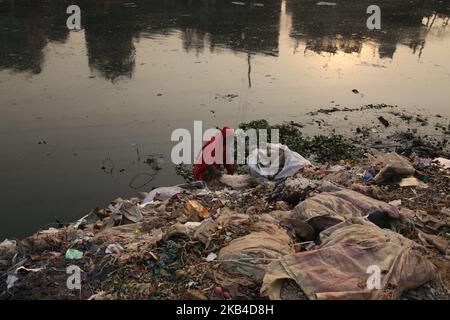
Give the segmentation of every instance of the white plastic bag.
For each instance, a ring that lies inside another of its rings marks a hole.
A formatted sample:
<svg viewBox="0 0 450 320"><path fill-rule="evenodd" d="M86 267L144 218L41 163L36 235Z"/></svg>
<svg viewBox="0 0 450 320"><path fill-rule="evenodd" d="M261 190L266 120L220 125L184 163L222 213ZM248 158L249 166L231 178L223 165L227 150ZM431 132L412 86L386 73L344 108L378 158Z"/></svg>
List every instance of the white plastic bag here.
<svg viewBox="0 0 450 320"><path fill-rule="evenodd" d="M276 180L280 180L292 176L307 165L312 165L309 161L296 152L292 151L285 145L268 143L266 148L270 150L270 154L275 156L270 157L268 154L268 150L262 149L256 149L251 152L248 158L248 164L251 174L254 175ZM280 151L284 152L284 166L280 169L280 157L277 155ZM265 166L264 161L271 161L269 162Z"/></svg>
<svg viewBox="0 0 450 320"><path fill-rule="evenodd" d="M154 198L158 195L158 198L163 200L168 199L177 194L180 193L184 192L185 190L180 187L176 186L172 186L170 187L160 187L153 190L152 190L142 202L142 206L143 205L153 202Z"/></svg>

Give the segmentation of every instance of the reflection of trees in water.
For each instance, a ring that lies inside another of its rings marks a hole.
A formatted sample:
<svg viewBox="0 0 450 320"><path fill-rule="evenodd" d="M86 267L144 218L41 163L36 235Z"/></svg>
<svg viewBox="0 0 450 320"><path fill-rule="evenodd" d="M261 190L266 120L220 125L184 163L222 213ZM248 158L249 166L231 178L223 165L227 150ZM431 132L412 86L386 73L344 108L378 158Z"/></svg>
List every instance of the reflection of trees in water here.
<svg viewBox="0 0 450 320"><path fill-rule="evenodd" d="M21 71L40 72L43 59L42 50L48 42L64 42L68 37L66 8L69 4L78 3L82 9L82 26L84 30L90 68L98 71L103 77L113 80L121 76L131 77L135 67L135 40L142 37L153 37L179 32L185 51L194 50L200 52L205 49L227 48L252 54L278 55L281 0L244 0L244 5L237 5L228 0L137 0L133 2L122 0L9 0L0 2L0 68L11 68ZM307 51L335 53L339 51L349 53L361 51L364 42L369 41L377 43L380 57L393 57L398 44L404 44L420 55L431 26L436 23L436 16L440 22L449 17L449 1L427 0L377 0L382 9L382 31L369 31L366 27L366 7L373 3L368 0L350 1L334 0L338 5L334 7L316 5L317 0L286 0L287 13L292 17L291 36L306 45Z"/></svg>
<svg viewBox="0 0 450 320"><path fill-rule="evenodd" d="M287 12L292 18L292 24L291 37L305 43L306 49L316 52L335 53L339 51L345 53L360 52L364 42L371 41L377 44L380 58L392 58L399 43L411 48L414 54L421 54L429 28L422 23L423 19L430 18L437 13L448 17L449 9L449 3L436 0L379 0L375 3L381 7L381 30L369 30L366 26L367 17L366 8L374 2L369 0L353 1L345 1L333 0L338 4L334 6L317 6L315 0L287 0Z"/></svg>
<svg viewBox="0 0 450 320"><path fill-rule="evenodd" d="M90 66L100 71L107 79L113 79L119 76L131 76L134 69L134 60L135 50L133 44L133 37L151 37L156 35L167 34L177 30L181 31L181 36L184 49L202 51L207 45L211 49L218 47L226 47L235 50L256 53L265 53L276 54L278 47L280 4L279 0L266 1L264 6L255 5L255 1L248 2L243 6L233 4L227 0L205 0L201 1L183 0L148 0L134 1L135 5L130 7L125 1L85 1L80 2L83 8L87 8L86 18L82 22L85 30Z"/></svg>
<svg viewBox="0 0 450 320"><path fill-rule="evenodd" d="M183 32L183 37L186 50L203 48L207 43L212 50L216 47L226 47L238 51L269 54L276 55L278 51L279 25L280 13L280 1L272 1L264 1L264 6L259 6L257 1L248 1L243 5L236 5L228 1L206 1L200 8L186 7L186 14L180 17L178 26Z"/></svg>
<svg viewBox="0 0 450 320"><path fill-rule="evenodd" d="M13 28L14 32L5 31L3 18L0 23L0 41L2 44L0 47L0 69L5 68L11 68L20 71L30 71L36 74L41 73L41 66L43 59L43 55L42 50L47 43L42 31L37 25L35 20L20 21L12 18L8 24L8 28Z"/></svg>
<svg viewBox="0 0 450 320"><path fill-rule="evenodd" d="M262 1L246 1L246 5L236 5L227 0L138 0L131 2L124 0L77 0L71 1L17 0L0 3L0 24L4 26L0 34L2 42L0 66L22 71L31 70L39 74L43 58L42 50L48 41L64 42L69 34L66 25L67 15L65 11L68 5L75 3L82 7L82 25L84 31L90 69L97 70L105 78L113 80L121 76L131 77L135 67L135 53L134 40L140 37L150 37L169 34L180 30L184 49L201 51L205 48L225 47L234 50L255 53L277 54L279 30L280 0ZM262 2L264 6L257 5Z"/></svg>
<svg viewBox="0 0 450 320"><path fill-rule="evenodd" d="M116 6L106 6L110 1L103 1L105 7L99 7L100 1L94 1L95 10L85 10L82 21L85 32L85 38L90 68L97 70L107 79L114 80L120 76L131 77L133 73L135 65L135 49L133 39L137 35L135 22L130 11Z"/></svg>
<svg viewBox="0 0 450 320"><path fill-rule="evenodd" d="M37 74L41 72L44 56L42 52L48 41L63 42L66 40L69 32L65 26L66 16L56 14L66 8L62 1L45 5L39 1L14 0L0 2L0 69L7 68L15 69L19 71L29 71Z"/></svg>

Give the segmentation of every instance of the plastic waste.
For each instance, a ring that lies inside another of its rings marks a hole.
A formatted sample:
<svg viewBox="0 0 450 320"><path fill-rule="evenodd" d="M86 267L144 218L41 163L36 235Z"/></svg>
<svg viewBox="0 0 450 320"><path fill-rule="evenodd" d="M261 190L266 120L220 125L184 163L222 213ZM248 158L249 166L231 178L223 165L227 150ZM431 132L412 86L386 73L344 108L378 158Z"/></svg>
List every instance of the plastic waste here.
<svg viewBox="0 0 450 320"><path fill-rule="evenodd" d="M310 161L307 160L296 152L292 151L285 145L267 143L267 149L256 149L251 152L248 158L248 166L252 175L276 180L280 180L292 176L306 166L311 165Z"/></svg>
<svg viewBox="0 0 450 320"><path fill-rule="evenodd" d="M365 170L363 174L363 178L364 182L370 182L372 181L374 177L373 173L369 170Z"/></svg>
<svg viewBox="0 0 450 320"><path fill-rule="evenodd" d="M6 282L7 286L7 288L8 290L12 288L19 279L17 276L18 275L12 274L8 274Z"/></svg>
<svg viewBox="0 0 450 320"><path fill-rule="evenodd" d="M168 232L166 236L170 238L171 236L181 234L189 237L193 237L194 233L198 228L201 224L201 222L187 222L184 224L182 224L178 222L172 226L171 227Z"/></svg>
<svg viewBox="0 0 450 320"><path fill-rule="evenodd" d="M212 253L208 254L208 255L205 260L208 262L210 262L216 259L217 258L217 254L213 253Z"/></svg>
<svg viewBox="0 0 450 320"><path fill-rule="evenodd" d="M283 282L289 279L294 280L306 296L310 299L324 300L333 299L397 299L404 290L418 287L435 277L435 268L429 260L417 251L416 243L391 230L383 229L361 218L345 221L321 233L322 245L316 250L296 253L284 256L270 263L265 274L261 291L261 296L267 296L271 299L281 299L281 289ZM376 290L371 281L368 272L373 273L375 269L383 273L379 283L381 290Z"/></svg>
<svg viewBox="0 0 450 320"><path fill-rule="evenodd" d="M120 221L120 224L135 223L140 221L144 218L141 210L137 204L129 200L124 200L120 198L112 202L113 203L109 206L109 210L111 210L112 214L111 218L116 221Z"/></svg>
<svg viewBox="0 0 450 320"><path fill-rule="evenodd" d="M90 296L87 300L102 300L102 299L106 294L106 292L105 291L101 291L99 292L94 294Z"/></svg>
<svg viewBox="0 0 450 320"><path fill-rule="evenodd" d="M345 166L339 165L335 165L328 167L326 170L327 173L337 172L345 170Z"/></svg>
<svg viewBox="0 0 450 320"><path fill-rule="evenodd" d="M201 205L198 201L194 200L189 200L187 204L187 206L188 210L197 214L203 218L208 218L210 215L208 210Z"/></svg>
<svg viewBox="0 0 450 320"><path fill-rule="evenodd" d="M231 241L228 246L224 247L219 251L218 260L221 264L221 268L215 273L220 285L227 288L237 284L245 286L261 283L265 273L266 267L270 262L283 256L293 253L293 249L290 246L290 238L285 230L273 224L271 230L254 232L242 237Z"/></svg>
<svg viewBox="0 0 450 320"><path fill-rule="evenodd" d="M203 220L194 233L193 238L198 240L205 244L208 247L209 242L212 236L216 231L217 229L217 225L215 221L211 218L210 218Z"/></svg>
<svg viewBox="0 0 450 320"><path fill-rule="evenodd" d="M73 260L78 260L82 259L83 255L83 252L76 249L68 249L66 252L65 257L66 259Z"/></svg>
<svg viewBox="0 0 450 320"><path fill-rule="evenodd" d="M41 268L27 268L23 266L19 266L21 267L17 268L15 272L18 273L19 271L34 272L39 272L45 269L43 267Z"/></svg>
<svg viewBox="0 0 450 320"><path fill-rule="evenodd" d="M119 244L110 244L110 246L109 244L105 250L105 253L108 254L115 254L119 253L125 249Z"/></svg>
<svg viewBox="0 0 450 320"><path fill-rule="evenodd" d="M415 177L406 177L408 178L404 178L399 182L400 187L414 187L427 188L427 186L426 184Z"/></svg>
<svg viewBox="0 0 450 320"><path fill-rule="evenodd" d="M224 208L220 210L220 213L216 220L215 219L216 223L222 227L227 227L231 225L235 225L235 226L244 224L245 223L250 219L249 215L241 213L237 213L233 211L228 208Z"/></svg>
<svg viewBox="0 0 450 320"><path fill-rule="evenodd" d="M437 248L441 253L445 255L448 253L449 243L448 241L441 237L434 235L429 234L419 231L418 233L418 237L425 246L433 246Z"/></svg>
<svg viewBox="0 0 450 320"><path fill-rule="evenodd" d="M388 204L392 205L396 207L400 207L402 205L402 201L401 199L397 199L397 200L390 201Z"/></svg>
<svg viewBox="0 0 450 320"><path fill-rule="evenodd" d="M81 229L85 226L87 225L96 223L99 219L99 217L96 212L95 210L92 212L91 212L88 214L77 220L73 225L74 228L77 229Z"/></svg>
<svg viewBox="0 0 450 320"><path fill-rule="evenodd" d="M153 202L156 198L159 200L165 200L170 198L177 194L181 193L186 191L186 190L178 186L173 186L169 187L162 187L152 190L142 202L142 206L143 205Z"/></svg>
<svg viewBox="0 0 450 320"><path fill-rule="evenodd" d="M317 180L311 180L306 178L300 177L295 178L293 177L288 177L287 179L277 185L273 192L269 197L269 201L276 201L281 200L287 203L292 205L296 205L307 197L318 185Z"/></svg>
<svg viewBox="0 0 450 320"><path fill-rule="evenodd" d="M394 152L381 155L376 159L374 166L375 167L381 168L377 175L373 179L375 183L380 183L387 182L393 179L397 179L410 176L415 173L415 169L409 161L409 160L402 156L401 156Z"/></svg>
<svg viewBox="0 0 450 320"><path fill-rule="evenodd" d="M421 169L428 168L431 164L431 159L427 158L422 158L416 157L415 159L414 157L413 165Z"/></svg>
<svg viewBox="0 0 450 320"><path fill-rule="evenodd" d="M442 165L442 168L446 170L446 169L450 169L450 159L448 159L440 157L441 158L436 158L432 161L435 162L437 162L441 167Z"/></svg>
<svg viewBox="0 0 450 320"><path fill-rule="evenodd" d="M317 217L329 217L333 218L337 221L343 221L348 218L366 216L375 211L381 211L385 212L393 219L397 219L401 218L401 213L397 208L384 202L369 197L355 191L340 187L326 181L318 190L323 192L305 200L297 205L293 211L294 215L294 219L298 219L307 222L311 219Z"/></svg>

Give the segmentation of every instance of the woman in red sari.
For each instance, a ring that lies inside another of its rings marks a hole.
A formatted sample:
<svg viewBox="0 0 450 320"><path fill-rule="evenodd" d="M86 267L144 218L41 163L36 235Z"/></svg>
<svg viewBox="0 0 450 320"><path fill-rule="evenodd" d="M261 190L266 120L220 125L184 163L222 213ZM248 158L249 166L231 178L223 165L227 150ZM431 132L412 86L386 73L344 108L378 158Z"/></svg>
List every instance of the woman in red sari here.
<svg viewBox="0 0 450 320"><path fill-rule="evenodd" d="M231 144L235 137L234 130L226 125L221 131L204 145L200 154L193 167L193 175L195 180L198 181L202 180L207 181L215 180L221 176L220 167L223 166L228 174L235 174L237 170L233 160L234 150L230 150ZM216 150L222 153L222 157L215 154Z"/></svg>

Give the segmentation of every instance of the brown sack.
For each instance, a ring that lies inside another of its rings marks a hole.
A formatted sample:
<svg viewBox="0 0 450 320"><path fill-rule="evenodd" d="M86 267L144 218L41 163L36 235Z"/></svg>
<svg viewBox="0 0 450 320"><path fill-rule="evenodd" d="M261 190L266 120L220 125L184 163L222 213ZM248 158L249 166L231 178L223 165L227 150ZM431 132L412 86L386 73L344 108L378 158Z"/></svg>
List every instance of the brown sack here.
<svg viewBox="0 0 450 320"><path fill-rule="evenodd" d="M419 253L420 246L399 234L389 230L382 229L363 219L358 218L348 220L325 231L329 236L325 235L322 245L316 250L291 254L271 263L267 268L261 291L261 296L267 296L271 299L280 299L280 291L284 281L288 279L294 280L309 299L397 299L403 290L415 288L427 282L433 278L435 271L434 265ZM373 275L367 271L375 267L381 269L381 289L370 289L367 285L367 280Z"/></svg>

